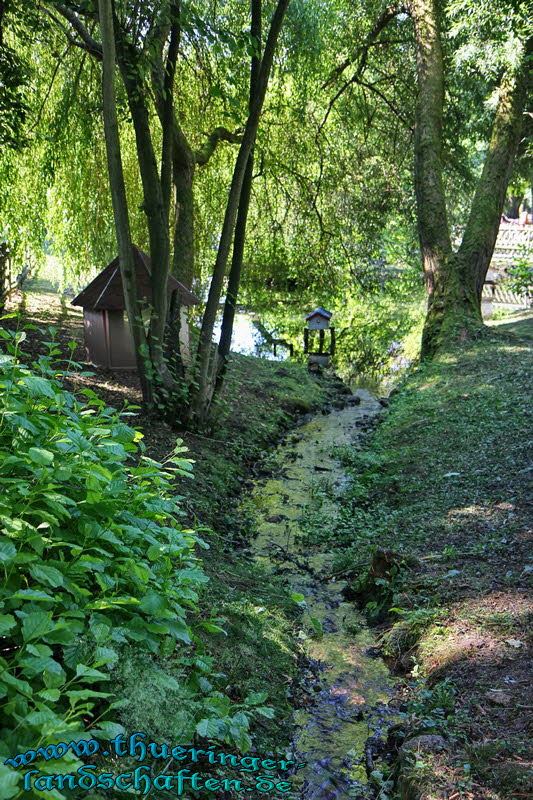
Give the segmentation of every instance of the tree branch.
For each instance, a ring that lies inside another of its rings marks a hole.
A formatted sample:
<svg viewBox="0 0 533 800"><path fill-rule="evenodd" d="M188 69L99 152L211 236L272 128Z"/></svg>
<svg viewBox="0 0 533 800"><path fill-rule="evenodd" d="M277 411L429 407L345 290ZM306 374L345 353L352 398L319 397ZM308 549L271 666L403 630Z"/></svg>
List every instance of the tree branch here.
<svg viewBox="0 0 533 800"><path fill-rule="evenodd" d="M168 223L170 204L172 169L174 129L174 117L173 91L177 57L181 32L179 21L179 2L173 2L170 11L171 15L170 38L168 52L164 70L162 105L162 116L161 120L162 130L161 182L165 216Z"/></svg>
<svg viewBox="0 0 533 800"><path fill-rule="evenodd" d="M226 141L232 143L240 143L242 138L241 134L238 131L233 133L223 127L217 127L208 137L206 144L199 150L194 151L194 160L197 165L205 165L214 153L220 141Z"/></svg>
<svg viewBox="0 0 533 800"><path fill-rule="evenodd" d="M34 123L30 129L30 131L34 131L40 121L44 109L49 97L58 72L61 65L69 50L68 45L62 56L57 60L49 85L39 109ZM84 54L82 60L86 59Z"/></svg>
<svg viewBox="0 0 533 800"><path fill-rule="evenodd" d="M328 80L321 88L325 89L332 85L340 74L358 58L359 62L355 72L349 80L345 82L330 101L326 112L322 122L318 128L317 135L319 135L326 123L333 107L337 101L348 88L359 80L365 69L368 58L369 48L375 41L381 32L387 25L403 8L398 5L391 5L384 10L367 36L355 55L336 68Z"/></svg>
<svg viewBox="0 0 533 800"><path fill-rule="evenodd" d="M325 83L321 87L322 90L328 89L346 69L359 59L363 62L362 66L363 70L368 56L368 47L374 44L381 44L385 42L375 42L376 38L392 19L404 9L399 4L394 4L389 6L384 10L367 36L362 44L351 58L347 58L344 62L334 69Z"/></svg>
<svg viewBox="0 0 533 800"><path fill-rule="evenodd" d="M409 130L413 131L413 126L407 119L381 91L377 89L375 84L368 83L358 79L355 83L368 89L381 98L383 101L395 115Z"/></svg>
<svg viewBox="0 0 533 800"><path fill-rule="evenodd" d="M61 4L56 4L56 8L60 15L66 19L82 40L83 44L74 39L70 38L67 33L67 37L72 44L83 47L92 55L102 60L102 45L92 37L77 15L77 14ZM54 18L48 10L49 15Z"/></svg>

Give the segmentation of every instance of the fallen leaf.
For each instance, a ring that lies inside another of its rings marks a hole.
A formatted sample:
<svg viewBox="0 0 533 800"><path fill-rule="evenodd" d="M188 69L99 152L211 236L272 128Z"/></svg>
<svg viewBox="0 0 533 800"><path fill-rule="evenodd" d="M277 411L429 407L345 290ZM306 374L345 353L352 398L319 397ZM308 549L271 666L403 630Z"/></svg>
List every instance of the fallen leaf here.
<svg viewBox="0 0 533 800"><path fill-rule="evenodd" d="M524 644L521 640L513 639L507 639L509 640L505 640L507 644L515 648L519 648L524 646Z"/></svg>

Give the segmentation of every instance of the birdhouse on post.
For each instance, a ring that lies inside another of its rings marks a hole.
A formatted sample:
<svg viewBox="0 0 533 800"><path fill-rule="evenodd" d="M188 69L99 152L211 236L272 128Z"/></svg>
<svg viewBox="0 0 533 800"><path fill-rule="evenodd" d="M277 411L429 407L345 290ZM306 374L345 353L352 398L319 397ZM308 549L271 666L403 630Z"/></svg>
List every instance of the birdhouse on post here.
<svg viewBox="0 0 533 800"><path fill-rule="evenodd" d="M304 352L308 354L308 364L310 368L312 365L323 366L328 366L335 351L335 329L330 324L332 313L320 307L309 313L306 318L307 326L304 330ZM325 351L325 331L328 330L330 335L329 351ZM315 350L310 350L310 346L314 346Z"/></svg>

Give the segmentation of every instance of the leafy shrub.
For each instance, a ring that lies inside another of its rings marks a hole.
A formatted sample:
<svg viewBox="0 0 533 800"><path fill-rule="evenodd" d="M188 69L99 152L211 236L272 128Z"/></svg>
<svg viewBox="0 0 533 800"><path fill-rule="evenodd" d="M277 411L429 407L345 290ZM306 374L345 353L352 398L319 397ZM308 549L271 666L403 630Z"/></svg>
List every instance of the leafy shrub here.
<svg viewBox="0 0 533 800"><path fill-rule="evenodd" d="M107 739L123 731L118 710L129 703L128 698L114 696L107 686L124 647L147 654L161 665L177 663L195 714L184 722L184 734L208 735L249 748L248 717L208 680L212 662L201 657L202 643L198 631L222 632L215 619L198 618L198 590L207 580L194 548L208 546L180 523L180 509L172 488L173 474L191 475L191 464L179 442L163 465L143 456L142 434L129 426L118 412L102 403L91 389L81 390L87 399L83 403L61 385L66 371L53 370L52 359L57 353L52 337L47 354L28 367L21 363L18 349L26 334L0 330L8 351L0 356L0 485L0 560L5 577L0 592L0 696L3 700L0 760L48 743L81 738L88 723L91 735ZM0 798L13 797L20 775L0 765ZM62 771L60 761L47 765L51 772ZM224 703L224 716L213 707ZM238 716L227 721L233 710Z"/></svg>
<svg viewBox="0 0 533 800"><path fill-rule="evenodd" d="M447 678L430 688L424 681L417 681L412 684L412 695L407 704L407 713L412 725L412 730L416 735L427 734L448 735L456 719L455 698L457 694L457 690L451 679Z"/></svg>
<svg viewBox="0 0 533 800"><path fill-rule="evenodd" d="M504 284L504 288L509 287L511 290L524 297L529 298L533 295L533 265L531 253L525 250L517 259L516 263L507 270L509 278Z"/></svg>

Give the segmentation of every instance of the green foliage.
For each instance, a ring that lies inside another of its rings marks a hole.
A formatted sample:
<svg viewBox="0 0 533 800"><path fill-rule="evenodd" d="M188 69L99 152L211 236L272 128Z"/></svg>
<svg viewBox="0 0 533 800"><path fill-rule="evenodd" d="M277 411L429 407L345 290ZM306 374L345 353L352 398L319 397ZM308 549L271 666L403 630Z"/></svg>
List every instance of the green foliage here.
<svg viewBox="0 0 533 800"><path fill-rule="evenodd" d="M27 105L24 99L24 85L28 75L27 67L22 61L14 50L4 45L0 50L0 78L2 85L2 91L0 95L0 145L19 149L25 144L24 123L27 111Z"/></svg>
<svg viewBox="0 0 533 800"><path fill-rule="evenodd" d="M415 682L411 686L412 694L407 705L407 710L413 730L417 734L433 734L446 735L450 733L450 727L454 727L456 721L455 704L455 698L457 694L457 690L452 681L447 678L430 688L423 681Z"/></svg>
<svg viewBox="0 0 533 800"><path fill-rule="evenodd" d="M3 716L2 759L53 740L78 738L88 724L91 734L106 737L111 724L120 720L125 698L116 695L118 682L109 681L123 650L144 661L157 659L159 676L191 701L191 720L176 720L172 732L182 739L203 720L226 720L217 726L216 735L246 750L249 745L248 729L252 703L236 707L220 691L220 680L211 675L213 662L203 656L199 631L220 632L216 618L193 623L201 587L207 580L194 548L208 546L180 522L182 513L172 488L173 475L191 476L191 461L184 456L180 441L162 464L143 455L142 435L125 422L122 415L105 405L90 388L81 390L83 402L62 386L68 371L54 364L54 330L49 330L48 353L27 366L21 362L20 345L27 333L0 330L6 349L0 357L2 409L0 417L0 469L3 491L0 501L0 562L4 577L0 597Z"/></svg>
<svg viewBox="0 0 533 800"><path fill-rule="evenodd" d="M121 720L129 731L139 730L148 733L156 741L190 742L196 735L207 739L230 742L244 752L249 750L252 743L249 731L252 719L257 715L269 718L274 716L273 708L263 705L269 693L251 693L240 703L235 703L221 691L226 685L228 677L225 673L217 671L215 657L203 654L192 659L188 657L176 657L164 664L156 657L125 645L121 650L120 659L112 670L111 677L117 692L128 700L121 710Z"/></svg>
<svg viewBox="0 0 533 800"><path fill-rule="evenodd" d="M513 291L524 297L532 298L533 292L533 257L531 253L524 253L522 257L518 259L516 264L508 269L508 273L510 276L510 280L506 281L504 288L508 287Z"/></svg>

